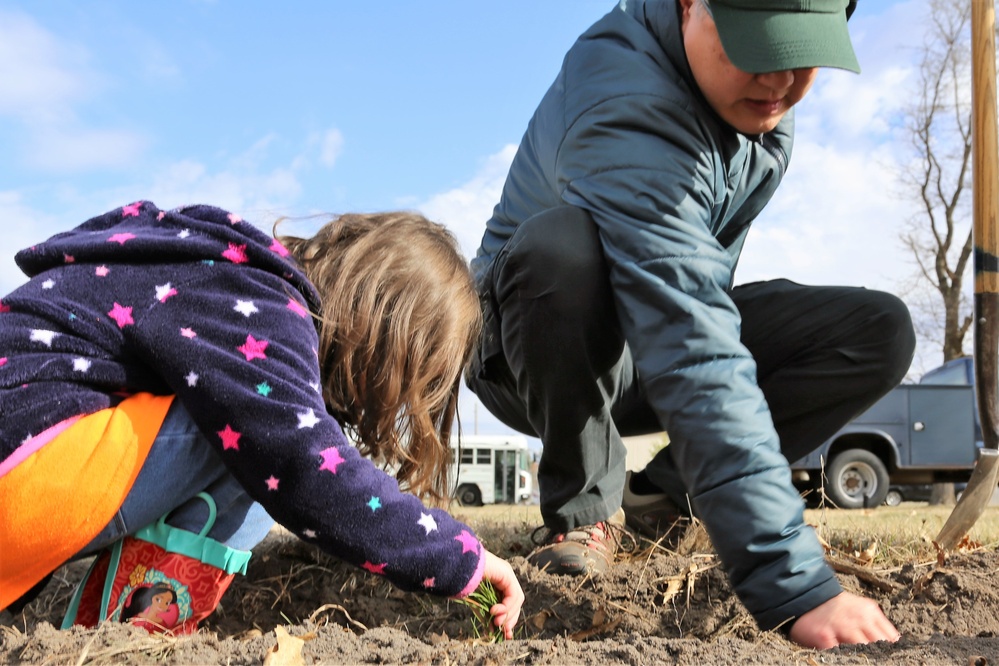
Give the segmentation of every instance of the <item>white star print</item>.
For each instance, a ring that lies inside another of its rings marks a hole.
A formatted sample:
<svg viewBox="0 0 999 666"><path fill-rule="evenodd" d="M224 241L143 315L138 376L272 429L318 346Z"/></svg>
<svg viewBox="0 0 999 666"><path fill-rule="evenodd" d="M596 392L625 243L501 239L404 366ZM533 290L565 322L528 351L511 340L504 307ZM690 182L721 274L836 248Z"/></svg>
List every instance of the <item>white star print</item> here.
<svg viewBox="0 0 999 666"><path fill-rule="evenodd" d="M321 388L319 383L318 382L312 383L314 382L309 382L309 386L316 392L319 393L321 392Z"/></svg>
<svg viewBox="0 0 999 666"><path fill-rule="evenodd" d="M438 529L437 523L431 514L423 513L420 518L417 522L425 529L428 535L433 531Z"/></svg>
<svg viewBox="0 0 999 666"><path fill-rule="evenodd" d="M237 300L236 304L233 309L241 313L246 317L249 317L253 314L258 312L259 310L252 301Z"/></svg>
<svg viewBox="0 0 999 666"><path fill-rule="evenodd" d="M40 342L51 348L53 339L59 334L53 331L37 329L31 331L30 340L33 342Z"/></svg>
<svg viewBox="0 0 999 666"><path fill-rule="evenodd" d="M189 387L195 387L199 379L199 375L192 370L185 378Z"/></svg>
<svg viewBox="0 0 999 666"><path fill-rule="evenodd" d="M156 300L161 301L165 298L169 296L172 289L171 283L167 283L163 285L157 285L155 289L155 294Z"/></svg>
<svg viewBox="0 0 999 666"><path fill-rule="evenodd" d="M46 279L42 284L42 288L47 290L53 288L55 284L54 280L50 279Z"/></svg>
<svg viewBox="0 0 999 666"><path fill-rule="evenodd" d="M317 534L314 530L310 529L305 529L303 532L303 536L308 537L306 538L314 539L317 535Z"/></svg>
<svg viewBox="0 0 999 666"><path fill-rule="evenodd" d="M189 229L185 229L178 233L178 237L182 239L187 239L190 235Z"/></svg>
<svg viewBox="0 0 999 666"><path fill-rule="evenodd" d="M299 429L306 428L312 428L321 420L315 414L314 409L309 409L306 413L298 414L299 423L298 426Z"/></svg>
<svg viewBox="0 0 999 666"><path fill-rule="evenodd" d="M73 362L73 367L74 371L86 373L90 368L92 364L90 360L83 358L76 358Z"/></svg>

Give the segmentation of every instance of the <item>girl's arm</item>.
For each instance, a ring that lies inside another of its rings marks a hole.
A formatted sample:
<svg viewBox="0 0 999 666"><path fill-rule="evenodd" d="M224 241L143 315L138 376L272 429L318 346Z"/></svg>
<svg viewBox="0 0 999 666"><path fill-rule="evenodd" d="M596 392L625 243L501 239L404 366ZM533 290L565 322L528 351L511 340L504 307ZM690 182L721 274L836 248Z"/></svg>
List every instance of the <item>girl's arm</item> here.
<svg viewBox="0 0 999 666"><path fill-rule="evenodd" d="M340 558L377 575L382 575L404 590L421 590L444 596L465 596L478 586L489 558L473 532L443 511L427 508L414 496L401 492L395 480L364 458L346 438L339 424L326 412L321 392L316 330L303 298L278 276L243 265L218 262L193 266L188 280L170 285L168 298L138 305L133 334L149 365L158 369L247 493L289 530ZM509 593L507 616L519 614L518 592L508 580L511 572L501 571L493 564L489 575Z"/></svg>

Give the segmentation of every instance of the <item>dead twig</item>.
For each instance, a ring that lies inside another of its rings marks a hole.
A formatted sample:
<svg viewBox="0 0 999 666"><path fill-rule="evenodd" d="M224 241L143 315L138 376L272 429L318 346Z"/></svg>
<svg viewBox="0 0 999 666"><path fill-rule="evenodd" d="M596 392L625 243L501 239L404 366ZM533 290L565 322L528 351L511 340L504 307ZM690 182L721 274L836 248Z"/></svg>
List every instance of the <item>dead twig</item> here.
<svg viewBox="0 0 999 666"><path fill-rule="evenodd" d="M838 559L831 559L827 558L829 565L835 572L852 576L884 593L891 593L895 591L896 585L892 582L877 575L877 573L869 569Z"/></svg>
<svg viewBox="0 0 999 666"><path fill-rule="evenodd" d="M329 610L337 610L342 612L348 622L365 632L369 629L361 623L354 620L353 619L344 607L336 604L325 604L312 613L309 618L309 622L314 624L317 617L322 613Z"/></svg>

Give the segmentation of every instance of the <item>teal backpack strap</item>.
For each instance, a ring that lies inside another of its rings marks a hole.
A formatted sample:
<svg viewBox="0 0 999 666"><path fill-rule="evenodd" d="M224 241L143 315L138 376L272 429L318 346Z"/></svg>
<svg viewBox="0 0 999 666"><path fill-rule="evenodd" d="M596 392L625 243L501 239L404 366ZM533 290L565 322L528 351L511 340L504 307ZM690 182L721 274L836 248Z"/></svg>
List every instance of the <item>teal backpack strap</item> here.
<svg viewBox="0 0 999 666"><path fill-rule="evenodd" d="M107 611L113 586L120 560L123 540L119 539L112 544L111 548L110 559L103 589L100 613L101 622L107 617ZM72 627L76 619L85 584L93 573L98 561L99 557L94 559L87 571L77 586L72 597L62 622L61 629L65 630Z"/></svg>
<svg viewBox="0 0 999 666"><path fill-rule="evenodd" d="M115 578L116 578L121 556L123 539L116 540L111 548L111 556L109 564L108 572L105 578L105 583L101 601L100 618L102 621L108 617L108 608Z"/></svg>
<svg viewBox="0 0 999 666"><path fill-rule="evenodd" d="M66 630L72 627L76 619L85 583L88 581L97 563L96 557L82 579L78 584L75 590L62 622L61 629Z"/></svg>
<svg viewBox="0 0 999 666"><path fill-rule="evenodd" d="M167 515L162 516L155 522L137 531L135 537L159 546L168 552L184 555L223 570L228 574L235 573L245 574L252 552L233 549L206 536L215 523L217 510L214 500L208 493L198 493L197 497L203 500L207 505L209 514L208 519L198 534L173 527L166 523Z"/></svg>

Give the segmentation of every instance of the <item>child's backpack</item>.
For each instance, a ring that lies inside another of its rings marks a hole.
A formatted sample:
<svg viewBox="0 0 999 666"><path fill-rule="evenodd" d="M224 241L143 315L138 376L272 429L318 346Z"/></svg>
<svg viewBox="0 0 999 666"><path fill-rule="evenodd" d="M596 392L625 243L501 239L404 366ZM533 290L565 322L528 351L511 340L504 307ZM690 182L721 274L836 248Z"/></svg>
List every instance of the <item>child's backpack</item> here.
<svg viewBox="0 0 999 666"><path fill-rule="evenodd" d="M187 634L196 632L198 622L213 612L237 573L245 574L251 552L232 549L206 536L215 522L216 506L210 495L201 492L198 496L209 505L209 519L199 534L169 526L165 521L167 516L129 536L120 539L98 555L74 593L62 625L64 630L75 624L92 627L104 620L132 623L154 633Z"/></svg>

